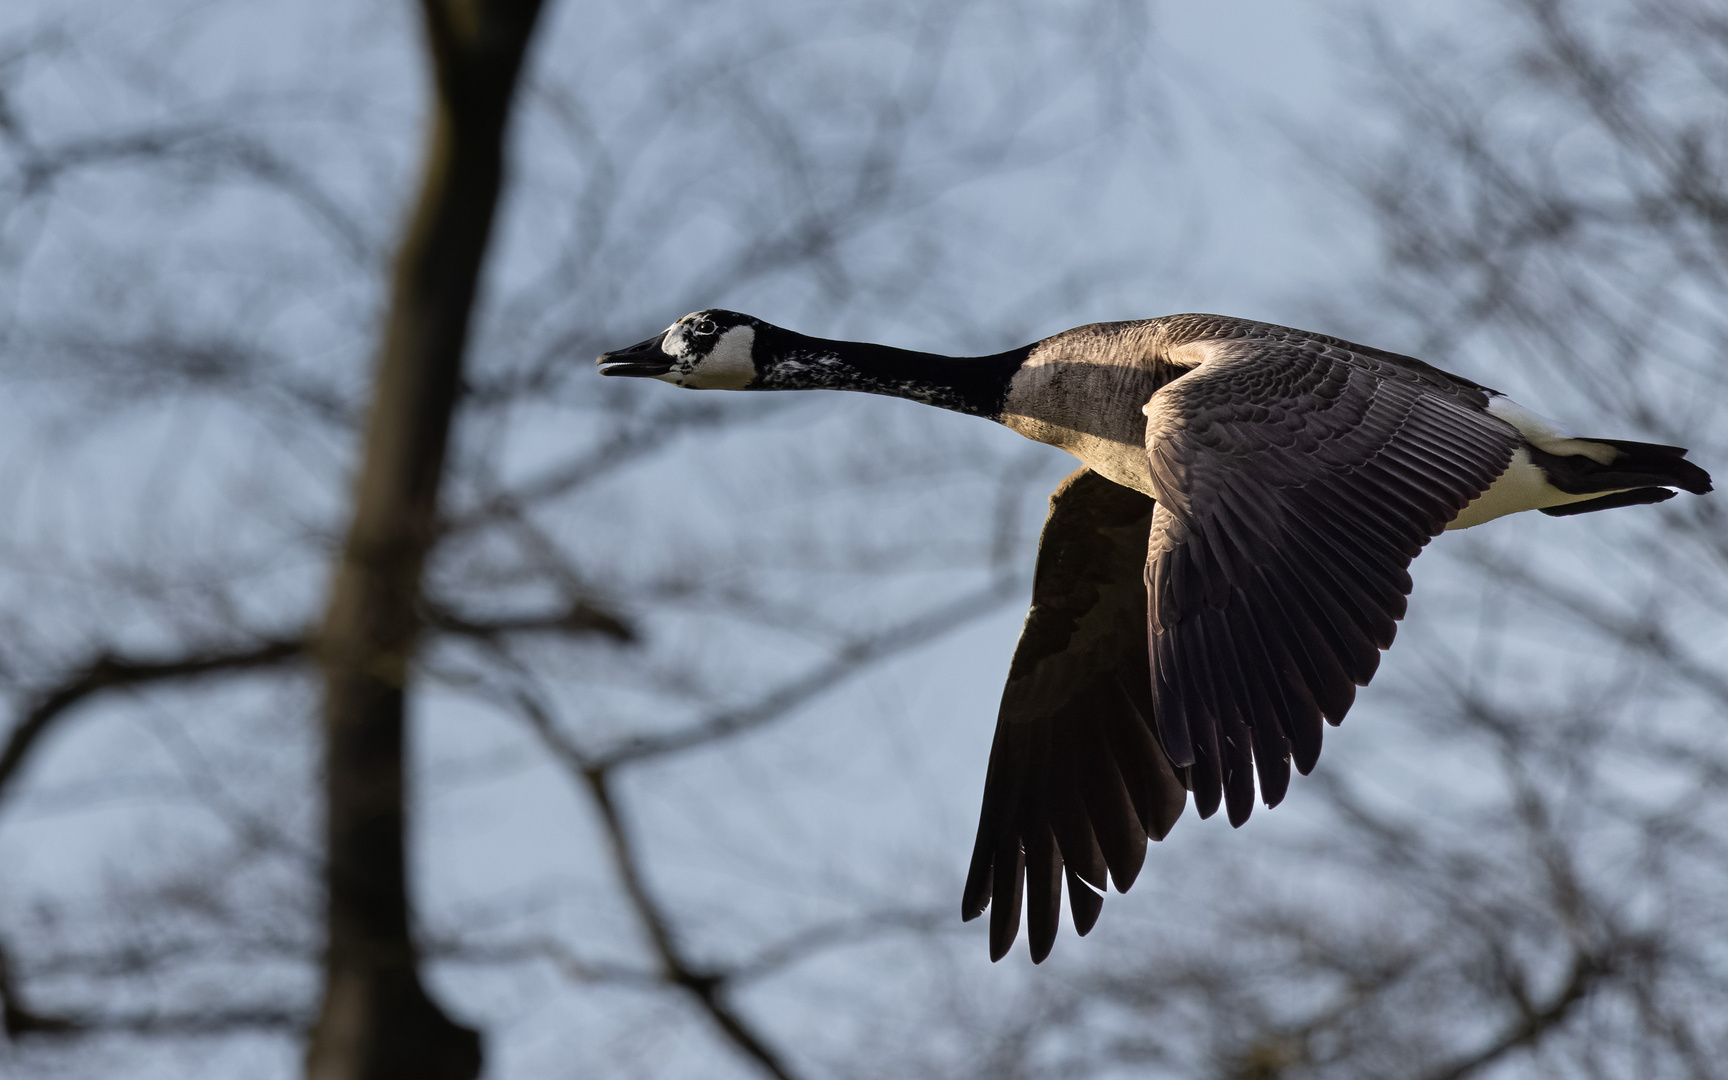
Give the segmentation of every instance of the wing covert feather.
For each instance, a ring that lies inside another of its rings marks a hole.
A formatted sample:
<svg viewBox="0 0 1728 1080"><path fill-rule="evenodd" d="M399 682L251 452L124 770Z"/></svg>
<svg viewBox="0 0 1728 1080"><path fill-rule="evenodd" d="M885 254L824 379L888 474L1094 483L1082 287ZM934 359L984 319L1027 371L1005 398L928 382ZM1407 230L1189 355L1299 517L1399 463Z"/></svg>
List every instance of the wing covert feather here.
<svg viewBox="0 0 1728 1080"><path fill-rule="evenodd" d="M1145 577L1151 601L1149 650L1156 726L1172 763L1189 768L1197 808L1204 818L1224 802L1236 826L1252 811L1251 758L1267 805L1276 805L1287 789L1291 761L1306 774L1320 754L1321 718L1338 724L1392 642L1412 584L1407 568L1421 548L1506 468L1519 438L1513 428L1488 413L1483 389L1406 358L1356 348L1334 339L1246 324L1230 337L1185 344L1205 359L1155 393L1147 405L1147 450L1157 502L1151 523Z"/></svg>

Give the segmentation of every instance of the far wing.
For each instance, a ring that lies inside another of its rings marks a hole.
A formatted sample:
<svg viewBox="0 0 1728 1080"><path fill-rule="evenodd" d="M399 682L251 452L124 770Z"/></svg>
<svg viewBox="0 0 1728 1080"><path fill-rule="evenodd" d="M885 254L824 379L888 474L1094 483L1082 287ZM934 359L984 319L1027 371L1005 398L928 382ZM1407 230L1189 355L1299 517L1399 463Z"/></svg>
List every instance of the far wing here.
<svg viewBox="0 0 1728 1080"><path fill-rule="evenodd" d="M1057 933L1064 868L1076 930L1084 935L1095 922L1109 878L1126 891L1141 867L1148 837L1162 838L1184 808L1187 793L1154 736L1146 632L1146 592L1142 574L1153 500L1083 468L1069 476L1054 493L1039 547L1031 608L1013 659L988 766L980 823L963 900L963 917L976 918L993 900L991 958L1004 956L1017 934L1024 884L1032 958L1044 960Z"/></svg>
<svg viewBox="0 0 1728 1080"><path fill-rule="evenodd" d="M1146 576L1151 598L1151 662L1158 727L1171 761L1187 766L1197 809L1207 817L1224 801L1233 825L1249 818L1255 787L1251 765L1258 765L1261 795L1274 806L1286 792L1291 758L1302 773L1312 770L1321 747L1321 717L1339 722L1391 643L1412 586L1407 567L1424 545L1506 468L1519 437L1511 427L1487 413L1482 389L1412 362L1354 349L1337 340L1254 330L1236 338L1193 343L1203 362L1157 392L1146 407L1148 452L1159 503L1151 524Z"/></svg>

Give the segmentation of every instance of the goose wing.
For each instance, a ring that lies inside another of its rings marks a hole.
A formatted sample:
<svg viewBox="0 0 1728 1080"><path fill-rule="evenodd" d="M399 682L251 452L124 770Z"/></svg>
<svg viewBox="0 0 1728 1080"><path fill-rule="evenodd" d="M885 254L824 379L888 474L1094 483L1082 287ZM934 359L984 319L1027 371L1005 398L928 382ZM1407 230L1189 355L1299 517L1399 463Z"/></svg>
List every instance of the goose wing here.
<svg viewBox="0 0 1728 1080"><path fill-rule="evenodd" d="M1313 768L1321 747L1321 718L1338 723L1392 641L1412 586L1407 567L1424 545L1506 468L1519 438L1514 428L1487 413L1484 389L1411 359L1263 324L1236 324L1229 333L1182 344L1196 366L1155 393L1145 407L1147 448L1158 505L1152 518L1145 574L1149 590L1152 687L1158 731L1172 762L1186 767L1198 810L1205 818L1223 801L1237 826L1251 813L1257 765L1261 795L1270 807L1286 793L1291 760L1304 775Z"/></svg>
<svg viewBox="0 0 1728 1080"><path fill-rule="evenodd" d="M1187 793L1154 736L1147 646L1144 562L1154 500L1083 468L1069 476L1054 493L1037 554L1032 605L1012 661L989 761L979 828L963 899L963 917L973 919L995 898L990 935L993 960L1005 954L1017 934L1024 886L1032 957L1041 962L1056 936L1064 871L1076 930L1085 935L1097 917L1109 875L1125 891L1143 862L1148 836L1161 839L1182 811Z"/></svg>

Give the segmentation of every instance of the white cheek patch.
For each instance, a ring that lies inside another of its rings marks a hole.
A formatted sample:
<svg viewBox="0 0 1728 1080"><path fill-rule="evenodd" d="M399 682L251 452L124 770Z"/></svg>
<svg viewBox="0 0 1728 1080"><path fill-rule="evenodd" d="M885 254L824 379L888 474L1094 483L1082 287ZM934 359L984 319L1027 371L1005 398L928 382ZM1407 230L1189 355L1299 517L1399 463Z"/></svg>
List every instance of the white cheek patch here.
<svg viewBox="0 0 1728 1080"><path fill-rule="evenodd" d="M757 373L752 357L754 329L748 325L732 327L723 333L706 356L695 363L681 379L681 384L693 388L742 389L755 380Z"/></svg>

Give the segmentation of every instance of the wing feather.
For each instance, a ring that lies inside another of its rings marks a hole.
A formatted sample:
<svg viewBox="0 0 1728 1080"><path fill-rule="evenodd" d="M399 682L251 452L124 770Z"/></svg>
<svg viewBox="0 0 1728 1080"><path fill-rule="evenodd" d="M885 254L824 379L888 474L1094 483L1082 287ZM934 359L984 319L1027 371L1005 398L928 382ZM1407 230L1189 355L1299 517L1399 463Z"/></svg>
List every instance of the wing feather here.
<svg viewBox="0 0 1728 1080"><path fill-rule="evenodd" d="M1070 871L1066 876L1071 913L1076 932L1080 936L1086 936L1095 925L1102 908L1103 897Z"/></svg>
<svg viewBox="0 0 1728 1080"><path fill-rule="evenodd" d="M1068 870L1101 891L1108 887L1107 864L1084 802L1081 790L1082 780L1070 753L1054 755L1046 767L1049 780L1049 822Z"/></svg>
<svg viewBox="0 0 1728 1080"><path fill-rule="evenodd" d="M1254 790L1250 758L1265 802L1274 806L1288 791L1290 765L1307 774L1319 758L1324 720L1340 722L1394 639L1412 584L1407 566L1427 542L1508 467L1517 431L1487 412L1485 391L1414 361L1299 332L1244 323L1206 328L1218 337L1183 345L1203 362L1156 392L1146 407L1148 460L1158 498L1148 538L1149 650L1157 725L1175 766L1190 764L1197 809L1205 816L1222 800L1236 826L1250 815Z"/></svg>
<svg viewBox="0 0 1728 1080"><path fill-rule="evenodd" d="M1139 821L1139 815L1109 746L1106 730L1100 730L1101 738L1088 740L1076 748L1081 762L1081 795L1112 880L1120 892L1125 892L1136 878L1144 862L1148 838ZM1094 717L1101 729L1108 722Z"/></svg>
<svg viewBox="0 0 1728 1080"><path fill-rule="evenodd" d="M1025 869L1027 887L1026 904L1029 948L1034 962L1042 962L1050 953L1059 928L1062 891L1062 858L1053 833L1047 826L1032 837L1026 846Z"/></svg>
<svg viewBox="0 0 1728 1080"><path fill-rule="evenodd" d="M963 917L977 917L989 905L991 957L1004 955L1017 933L1023 894L1030 950L1035 962L1047 957L1055 937L1064 877L1076 930L1084 935L1095 924L1107 886L1126 891L1144 865L1148 840L1165 835L1186 803L1186 792L1152 725L1155 706L1147 648L1144 558L1153 511L1152 499L1082 468L1053 494L1035 571L1033 603L1012 663L990 757L979 828L962 903Z"/></svg>
<svg viewBox="0 0 1728 1080"><path fill-rule="evenodd" d="M1186 804L1186 790L1152 734L1152 700L1150 694L1149 671L1143 663L1117 679L1118 690L1128 702L1129 710L1117 714L1107 731L1111 749L1132 797L1142 829L1151 840L1161 840L1170 830Z"/></svg>

